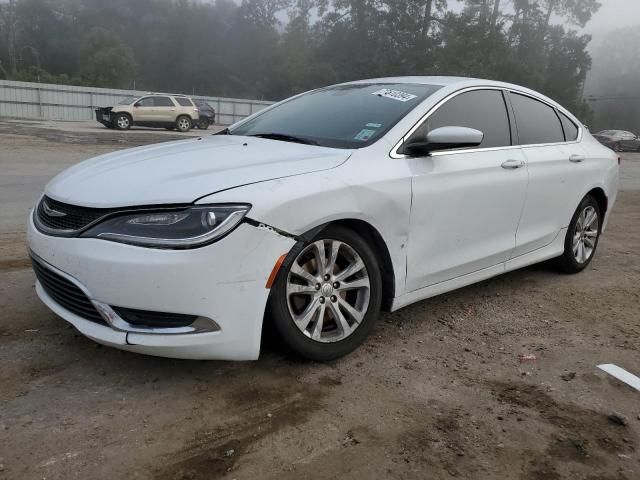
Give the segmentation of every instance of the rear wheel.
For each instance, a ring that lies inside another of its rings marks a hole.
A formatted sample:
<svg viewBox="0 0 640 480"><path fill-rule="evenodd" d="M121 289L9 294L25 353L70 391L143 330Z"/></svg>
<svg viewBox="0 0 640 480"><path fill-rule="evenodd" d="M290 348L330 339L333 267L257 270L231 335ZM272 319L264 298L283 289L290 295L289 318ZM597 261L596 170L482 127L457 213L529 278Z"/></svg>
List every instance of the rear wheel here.
<svg viewBox="0 0 640 480"><path fill-rule="evenodd" d="M183 115L184 116L179 116L176 121L176 126L177 130L181 132L185 132L189 131L192 127L192 123L191 119L187 116Z"/></svg>
<svg viewBox="0 0 640 480"><path fill-rule="evenodd" d="M620 142L615 142L613 146L613 150L616 152L622 152L623 150L622 146Z"/></svg>
<svg viewBox="0 0 640 480"><path fill-rule="evenodd" d="M121 130L128 130L131 126L131 119L128 114L123 113L119 113L115 115L114 120L114 124L116 129Z"/></svg>
<svg viewBox="0 0 640 480"><path fill-rule="evenodd" d="M565 241L565 250L562 256L558 258L557 262L562 271L569 273L577 273L585 269L592 260L596 250L601 232L602 218L602 213L598 204L592 195L587 195L583 200L574 214L568 229Z"/></svg>
<svg viewBox="0 0 640 480"><path fill-rule="evenodd" d="M329 226L309 242L299 242L292 250L281 268L271 293L270 308L274 326L286 345L301 356L318 361L328 361L348 354L364 342L378 317L382 294L381 274L375 255L370 247L360 236L348 229L338 226Z"/></svg>

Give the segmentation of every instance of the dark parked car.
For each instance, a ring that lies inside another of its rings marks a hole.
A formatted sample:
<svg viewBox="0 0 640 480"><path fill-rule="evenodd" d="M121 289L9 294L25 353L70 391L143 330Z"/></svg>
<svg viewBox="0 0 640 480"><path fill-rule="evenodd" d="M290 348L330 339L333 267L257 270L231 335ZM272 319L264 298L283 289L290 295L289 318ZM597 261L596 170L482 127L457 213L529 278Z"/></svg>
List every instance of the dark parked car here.
<svg viewBox="0 0 640 480"><path fill-rule="evenodd" d="M628 131L616 130L604 130L593 135L599 142L617 152L630 151L636 151L640 152L640 137Z"/></svg>
<svg viewBox="0 0 640 480"><path fill-rule="evenodd" d="M210 125L215 123L215 117L216 113L214 108L205 101L201 100L194 100L194 101L199 113L199 120L194 124L200 129L207 129Z"/></svg>

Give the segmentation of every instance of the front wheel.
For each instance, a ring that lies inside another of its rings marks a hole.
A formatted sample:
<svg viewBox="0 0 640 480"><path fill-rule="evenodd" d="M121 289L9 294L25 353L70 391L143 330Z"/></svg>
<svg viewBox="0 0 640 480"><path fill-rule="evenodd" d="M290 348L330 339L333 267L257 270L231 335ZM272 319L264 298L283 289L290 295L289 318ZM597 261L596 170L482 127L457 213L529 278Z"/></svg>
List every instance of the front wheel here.
<svg viewBox="0 0 640 480"><path fill-rule="evenodd" d="M176 126L177 130L181 132L185 132L189 131L192 127L192 123L191 119L187 116L181 116L177 118L176 122Z"/></svg>
<svg viewBox="0 0 640 480"><path fill-rule="evenodd" d="M622 152L623 150L621 143L617 142L613 145L613 150L616 152Z"/></svg>
<svg viewBox="0 0 640 480"><path fill-rule="evenodd" d="M114 121L115 127L119 130L128 130L131 126L131 119L128 114L120 113L115 115Z"/></svg>
<svg viewBox="0 0 640 480"><path fill-rule="evenodd" d="M364 239L349 229L339 226L328 226L309 242L300 242L294 246L281 268L270 295L270 310L275 328L286 345L301 356L318 361L332 360L348 354L364 342L378 317L381 305L382 291L381 273L374 252Z"/></svg>
<svg viewBox="0 0 640 480"><path fill-rule="evenodd" d="M197 124L197 127L202 130L206 130L208 129L210 124L209 120L205 118L206 119L200 119Z"/></svg>
<svg viewBox="0 0 640 480"><path fill-rule="evenodd" d="M565 249L563 255L558 258L558 265L563 272L570 273L577 273L585 269L592 260L596 250L601 232L602 218L602 213L598 204L592 195L588 195L583 200L574 214L567 231L565 242Z"/></svg>

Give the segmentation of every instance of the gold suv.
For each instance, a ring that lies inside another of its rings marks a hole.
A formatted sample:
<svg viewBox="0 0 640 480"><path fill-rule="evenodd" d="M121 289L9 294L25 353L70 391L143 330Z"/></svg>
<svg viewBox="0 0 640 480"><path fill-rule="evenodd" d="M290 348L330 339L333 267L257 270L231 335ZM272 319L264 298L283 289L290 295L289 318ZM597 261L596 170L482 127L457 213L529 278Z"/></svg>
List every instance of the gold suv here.
<svg viewBox="0 0 640 480"><path fill-rule="evenodd" d="M126 130L133 126L161 127L171 130L176 129L182 132L189 131L199 118L198 111L191 98L183 95L155 94L149 94L139 97L127 97L114 106L95 109L96 120L107 127L122 130Z"/></svg>

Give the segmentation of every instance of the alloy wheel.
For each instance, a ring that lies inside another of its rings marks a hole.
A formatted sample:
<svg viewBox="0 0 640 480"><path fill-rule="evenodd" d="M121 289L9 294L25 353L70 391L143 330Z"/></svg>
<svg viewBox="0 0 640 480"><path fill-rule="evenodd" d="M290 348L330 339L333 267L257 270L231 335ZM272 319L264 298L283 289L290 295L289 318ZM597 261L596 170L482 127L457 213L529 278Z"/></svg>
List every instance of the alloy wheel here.
<svg viewBox="0 0 640 480"><path fill-rule="evenodd" d="M295 325L302 333L313 340L324 343L340 341L352 334L363 320L368 309L370 296L370 279L365 263L357 252L346 243L332 239L321 239L312 243L302 250L291 265L286 284L286 294L289 311Z"/></svg>
<svg viewBox="0 0 640 480"><path fill-rule="evenodd" d="M574 258L580 264L585 264L591 257L595 249L599 231L599 222L598 213L594 207L589 205L581 212L576 223L572 245Z"/></svg>
<svg viewBox="0 0 640 480"><path fill-rule="evenodd" d="M189 129L191 125L190 126L190 122L187 118L183 117L178 120L178 127L181 131L185 131Z"/></svg>
<svg viewBox="0 0 640 480"><path fill-rule="evenodd" d="M122 129L127 129L129 126L130 122L128 117L124 115L122 115L117 118L117 123L119 128Z"/></svg>

